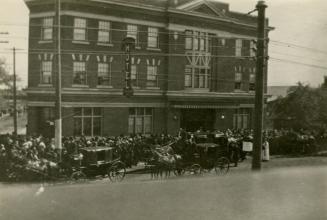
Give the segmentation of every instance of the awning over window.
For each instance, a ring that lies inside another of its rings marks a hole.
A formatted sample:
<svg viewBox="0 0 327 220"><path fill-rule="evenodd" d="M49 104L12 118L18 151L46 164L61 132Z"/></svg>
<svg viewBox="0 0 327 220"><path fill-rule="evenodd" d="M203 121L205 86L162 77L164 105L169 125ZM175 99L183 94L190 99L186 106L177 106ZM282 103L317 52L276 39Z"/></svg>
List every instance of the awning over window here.
<svg viewBox="0 0 327 220"><path fill-rule="evenodd" d="M187 109L229 109L246 108L254 108L254 106L253 104L249 104L231 105L212 105L204 104L206 105L196 104L191 105L181 104L175 104L171 105L172 108Z"/></svg>
<svg viewBox="0 0 327 220"><path fill-rule="evenodd" d="M229 108L227 109L239 108L239 106L230 106L208 105L180 105L176 104L178 105L172 105L173 108L190 109L224 109Z"/></svg>

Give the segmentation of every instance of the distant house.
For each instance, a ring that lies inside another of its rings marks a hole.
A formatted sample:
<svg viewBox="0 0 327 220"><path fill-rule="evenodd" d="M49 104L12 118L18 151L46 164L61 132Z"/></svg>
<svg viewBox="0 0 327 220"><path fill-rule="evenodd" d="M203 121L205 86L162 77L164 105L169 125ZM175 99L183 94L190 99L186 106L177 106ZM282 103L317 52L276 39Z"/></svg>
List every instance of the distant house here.
<svg viewBox="0 0 327 220"><path fill-rule="evenodd" d="M296 86L268 86L267 91L267 95L269 96L268 101L269 102L276 100L279 97L286 97L287 95L291 90L291 89L295 87Z"/></svg>

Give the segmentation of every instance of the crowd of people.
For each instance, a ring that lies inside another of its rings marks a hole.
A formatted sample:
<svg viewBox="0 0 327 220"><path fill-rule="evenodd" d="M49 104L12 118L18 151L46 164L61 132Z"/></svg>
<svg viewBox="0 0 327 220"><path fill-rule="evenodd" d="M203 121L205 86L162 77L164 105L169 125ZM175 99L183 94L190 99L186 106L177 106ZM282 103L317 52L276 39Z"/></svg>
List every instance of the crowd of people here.
<svg viewBox="0 0 327 220"><path fill-rule="evenodd" d="M70 163L74 155L78 155L81 148L101 146L112 147L115 158L119 157L126 165L128 167L135 165L140 161L144 160L151 146L162 146L173 140L174 137L167 135L138 135L110 137L95 137L89 138L83 137L64 137L62 141L62 150L55 147L54 139L39 136L23 137L19 137L15 139L10 135L5 135L0 138L0 179L7 178L11 178L11 175L17 166L24 167L31 167L41 171L46 171L50 166L54 166L60 162L64 164Z"/></svg>
<svg viewBox="0 0 327 220"><path fill-rule="evenodd" d="M53 139L40 136L32 136L28 137L22 136L15 139L10 135L5 135L0 137L0 179L11 178L13 171L16 166L30 167L34 167L40 170L46 170L52 164L57 164L60 160L69 161L72 156L79 153L79 149L87 147L104 146L112 147L114 150L115 157L119 157L128 167L135 165L139 162L146 160L150 151L153 146L164 146L177 139L181 139L186 143L190 144L194 141L191 136L185 130L181 129L178 135L174 136L162 134L160 135L136 135L109 137L94 137L90 138L82 137L64 137L62 142L64 147L61 150L57 149ZM264 139L269 142L272 154L312 153L317 150L315 144L317 137L315 134L305 131L296 132L291 130L272 130L264 133ZM237 144L242 140L251 139L253 131L249 130L228 130L223 133L230 139L234 139ZM236 162L239 158L245 159L244 155L237 155Z"/></svg>

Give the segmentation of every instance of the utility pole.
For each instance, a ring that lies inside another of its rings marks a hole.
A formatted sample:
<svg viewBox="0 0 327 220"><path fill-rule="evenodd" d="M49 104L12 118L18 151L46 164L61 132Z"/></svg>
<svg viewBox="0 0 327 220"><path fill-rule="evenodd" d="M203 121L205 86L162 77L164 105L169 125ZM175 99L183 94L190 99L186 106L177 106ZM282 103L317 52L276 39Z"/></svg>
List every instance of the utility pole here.
<svg viewBox="0 0 327 220"><path fill-rule="evenodd" d="M257 65L256 81L255 104L255 115L254 140L254 144L252 166L252 170L257 171L261 170L262 134L263 125L264 99L264 69L266 59L265 56L265 26L266 22L265 17L265 10L267 6L264 1L258 1L256 8L258 11L258 20L257 43L257 60L256 67Z"/></svg>
<svg viewBox="0 0 327 220"><path fill-rule="evenodd" d="M60 0L56 0L56 4L57 32L57 39L56 43L57 49L57 64L56 85L56 97L55 108L56 112L55 117L56 115L55 122L55 145L56 147L59 151L59 161L61 161L62 157L61 158L62 150L62 110L61 83L61 27L60 29L61 21L61 15L60 11L61 9L61 5Z"/></svg>
<svg viewBox="0 0 327 220"><path fill-rule="evenodd" d="M14 130L13 134L16 141L17 135L17 96L16 91L17 93L16 84L16 49L14 46L13 51L13 114L14 126Z"/></svg>
<svg viewBox="0 0 327 220"><path fill-rule="evenodd" d="M135 39L130 37L128 37L123 40L122 48L125 52L126 53L125 66L125 76L126 86L124 87L123 94L124 95L127 97L131 97L133 94L133 90L131 80L131 50L133 50L135 46Z"/></svg>

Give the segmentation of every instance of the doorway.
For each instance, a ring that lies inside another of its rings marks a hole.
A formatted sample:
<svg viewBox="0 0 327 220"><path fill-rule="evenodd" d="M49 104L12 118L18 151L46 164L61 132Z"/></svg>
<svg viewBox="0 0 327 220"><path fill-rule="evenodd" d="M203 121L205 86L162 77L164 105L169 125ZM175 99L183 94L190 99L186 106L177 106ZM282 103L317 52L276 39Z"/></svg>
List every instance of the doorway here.
<svg viewBox="0 0 327 220"><path fill-rule="evenodd" d="M202 130L206 131L209 130L213 130L214 126L215 118L215 110L213 109L182 109L181 112L181 128L186 129L186 131L190 132L194 132L202 128Z"/></svg>

